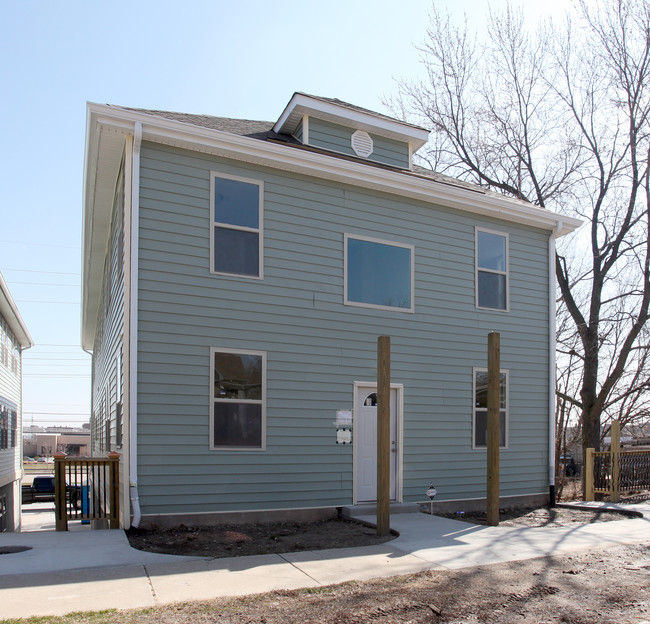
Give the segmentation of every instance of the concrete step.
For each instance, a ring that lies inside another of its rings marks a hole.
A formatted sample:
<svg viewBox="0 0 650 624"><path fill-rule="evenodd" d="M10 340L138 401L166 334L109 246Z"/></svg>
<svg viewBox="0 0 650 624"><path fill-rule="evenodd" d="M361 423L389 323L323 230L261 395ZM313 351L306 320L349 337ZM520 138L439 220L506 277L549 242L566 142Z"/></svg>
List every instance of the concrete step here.
<svg viewBox="0 0 650 624"><path fill-rule="evenodd" d="M351 506L342 507L342 516L345 518L352 518L361 516L376 515L377 512L375 503L365 503ZM419 506L415 503L390 503L390 514L419 513Z"/></svg>

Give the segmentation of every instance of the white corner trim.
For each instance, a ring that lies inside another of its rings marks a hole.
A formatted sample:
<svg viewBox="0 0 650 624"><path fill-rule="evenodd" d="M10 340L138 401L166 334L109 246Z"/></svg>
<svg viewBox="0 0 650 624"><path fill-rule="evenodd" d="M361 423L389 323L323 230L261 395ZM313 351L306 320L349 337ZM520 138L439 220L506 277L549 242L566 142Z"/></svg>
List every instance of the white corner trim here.
<svg viewBox="0 0 650 624"><path fill-rule="evenodd" d="M128 415L129 421L129 481L133 510L133 526L138 527L141 516L138 493L138 405L137 401L138 391L137 381L138 373L138 305L139 235L140 154L142 138L142 125L137 121L134 128L131 167L130 216L129 265L126 269L129 275L130 286L128 294L129 304L128 308L129 314L128 353L129 377ZM125 193L130 191L126 188Z"/></svg>

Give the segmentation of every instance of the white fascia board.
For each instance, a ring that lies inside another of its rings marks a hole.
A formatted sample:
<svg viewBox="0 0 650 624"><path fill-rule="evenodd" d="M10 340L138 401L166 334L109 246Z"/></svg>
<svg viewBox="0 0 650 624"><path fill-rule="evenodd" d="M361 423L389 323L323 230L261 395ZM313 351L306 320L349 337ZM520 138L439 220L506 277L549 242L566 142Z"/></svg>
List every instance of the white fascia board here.
<svg viewBox="0 0 650 624"><path fill-rule="evenodd" d="M1 273L0 274L0 313L5 320L18 341L22 349L30 348L34 345L33 341L20 314L17 306L10 293L7 285Z"/></svg>
<svg viewBox="0 0 650 624"><path fill-rule="evenodd" d="M317 113L318 117L337 123L349 122L356 128L369 132L408 142L414 152L426 144L429 138L429 131L425 129L403 122L388 119L313 98L296 92L272 129L276 132L293 133L303 115Z"/></svg>

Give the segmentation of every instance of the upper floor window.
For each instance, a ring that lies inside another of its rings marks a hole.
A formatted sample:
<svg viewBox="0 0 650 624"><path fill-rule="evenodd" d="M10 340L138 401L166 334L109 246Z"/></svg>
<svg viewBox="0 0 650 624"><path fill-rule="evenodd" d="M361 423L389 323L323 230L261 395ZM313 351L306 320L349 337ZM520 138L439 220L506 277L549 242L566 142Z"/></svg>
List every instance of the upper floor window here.
<svg viewBox="0 0 650 624"><path fill-rule="evenodd" d="M414 310L413 292L414 288L414 246L358 236L346 235L344 240L345 250L345 285L344 304L385 309L393 309L410 312Z"/></svg>
<svg viewBox="0 0 650 624"><path fill-rule="evenodd" d="M262 279L263 239L262 235L263 213L263 182L249 179L211 172L211 273L237 275Z"/></svg>
<svg viewBox="0 0 650 624"><path fill-rule="evenodd" d="M0 397L0 450L4 450L18 447L18 431L17 406L13 403Z"/></svg>
<svg viewBox="0 0 650 624"><path fill-rule="evenodd" d="M474 368L474 387L473 391L474 401L473 426L473 448L485 448L487 445L487 411L488 373L487 369ZM499 403L500 413L500 447L506 447L508 438L508 371L501 369L500 374Z"/></svg>
<svg viewBox="0 0 650 624"><path fill-rule="evenodd" d="M211 349L211 390L210 449L247 450L263 450L265 446L265 402L266 358L264 352L237 350Z"/></svg>
<svg viewBox="0 0 650 624"><path fill-rule="evenodd" d="M508 311L509 307L508 260L508 234L476 228L476 303L477 307L491 309Z"/></svg>

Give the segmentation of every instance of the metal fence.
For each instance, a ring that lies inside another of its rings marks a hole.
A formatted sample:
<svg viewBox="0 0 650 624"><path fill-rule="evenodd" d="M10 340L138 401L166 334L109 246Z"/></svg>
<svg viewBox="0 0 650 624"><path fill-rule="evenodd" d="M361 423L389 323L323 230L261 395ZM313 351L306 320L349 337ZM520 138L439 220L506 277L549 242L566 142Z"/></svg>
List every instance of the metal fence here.
<svg viewBox="0 0 650 624"><path fill-rule="evenodd" d="M119 453L109 453L106 458L68 458L64 453L57 453L55 457L55 519L57 531L67 531L69 520L79 520L83 523L106 522L111 529L119 528Z"/></svg>

